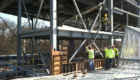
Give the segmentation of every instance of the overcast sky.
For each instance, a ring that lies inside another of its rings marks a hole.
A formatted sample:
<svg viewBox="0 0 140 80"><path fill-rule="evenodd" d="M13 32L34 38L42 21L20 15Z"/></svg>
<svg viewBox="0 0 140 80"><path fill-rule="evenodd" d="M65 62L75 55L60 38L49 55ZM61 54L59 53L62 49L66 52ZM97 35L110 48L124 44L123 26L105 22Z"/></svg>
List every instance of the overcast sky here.
<svg viewBox="0 0 140 80"><path fill-rule="evenodd" d="M0 12L0 17L1 17L5 20L7 20L15 22L17 25L17 16L12 15L3 13ZM49 26L50 25L49 21L37 20L41 23L39 24L40 26L43 22L43 26ZM28 21L27 18L22 18L22 23L24 23Z"/></svg>

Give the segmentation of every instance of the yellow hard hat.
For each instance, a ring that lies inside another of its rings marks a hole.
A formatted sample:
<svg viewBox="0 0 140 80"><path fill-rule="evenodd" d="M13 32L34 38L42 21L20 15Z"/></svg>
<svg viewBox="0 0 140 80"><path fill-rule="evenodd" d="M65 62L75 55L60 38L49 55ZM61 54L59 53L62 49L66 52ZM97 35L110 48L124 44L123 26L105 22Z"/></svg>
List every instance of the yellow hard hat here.
<svg viewBox="0 0 140 80"><path fill-rule="evenodd" d="M107 14L104 14L104 16L107 16Z"/></svg>

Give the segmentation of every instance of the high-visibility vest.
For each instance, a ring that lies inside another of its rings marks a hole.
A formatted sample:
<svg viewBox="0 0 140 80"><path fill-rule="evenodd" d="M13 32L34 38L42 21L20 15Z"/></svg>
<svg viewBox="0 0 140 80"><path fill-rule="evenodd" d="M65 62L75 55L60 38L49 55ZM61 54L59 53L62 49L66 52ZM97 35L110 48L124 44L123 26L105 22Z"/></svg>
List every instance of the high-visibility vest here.
<svg viewBox="0 0 140 80"><path fill-rule="evenodd" d="M107 25L108 18L102 17L102 20L105 25Z"/></svg>
<svg viewBox="0 0 140 80"><path fill-rule="evenodd" d="M88 59L94 59L94 49L89 50L87 47L86 50L89 54L88 55Z"/></svg>
<svg viewBox="0 0 140 80"><path fill-rule="evenodd" d="M108 50L107 48L104 49L105 53L105 58L107 58L107 54Z"/></svg>
<svg viewBox="0 0 140 80"><path fill-rule="evenodd" d="M118 56L118 49L116 48L113 49L115 53L115 56Z"/></svg>
<svg viewBox="0 0 140 80"><path fill-rule="evenodd" d="M110 48L107 52L107 57L110 58L115 58L115 54L113 50L111 49Z"/></svg>

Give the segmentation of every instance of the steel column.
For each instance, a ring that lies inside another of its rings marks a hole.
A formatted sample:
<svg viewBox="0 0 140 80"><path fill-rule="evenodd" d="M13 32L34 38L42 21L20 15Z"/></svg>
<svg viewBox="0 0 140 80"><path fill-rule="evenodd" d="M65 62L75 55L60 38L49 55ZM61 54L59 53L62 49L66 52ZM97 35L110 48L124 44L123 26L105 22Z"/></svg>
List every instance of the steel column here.
<svg viewBox="0 0 140 80"><path fill-rule="evenodd" d="M108 0L108 16L109 14L108 19L111 23L109 25L110 29L111 27L111 32L113 32L113 0ZM115 44L113 42L113 34L111 37L111 45Z"/></svg>
<svg viewBox="0 0 140 80"><path fill-rule="evenodd" d="M140 29L140 18L137 18L137 27L139 27ZM140 16L140 10L138 8L137 11L137 15ZM140 7L140 4L138 4L139 5Z"/></svg>
<svg viewBox="0 0 140 80"><path fill-rule="evenodd" d="M18 21L17 26L17 65L18 65L22 62L18 62L21 61L22 57L21 59L21 39L19 34L21 31L21 17L22 5L21 7L22 3L21 0L18 0L18 16L17 21L18 19L17 23Z"/></svg>
<svg viewBox="0 0 140 80"><path fill-rule="evenodd" d="M129 15L127 13L126 18L126 22L127 20L126 24L129 25Z"/></svg>
<svg viewBox="0 0 140 80"><path fill-rule="evenodd" d="M74 53L74 40L72 40L74 39L70 40L70 58Z"/></svg>
<svg viewBox="0 0 140 80"><path fill-rule="evenodd" d="M57 49L57 11L56 13L57 9L57 0L50 0L50 30L51 34L50 35L50 39L52 47L52 49L58 50Z"/></svg>

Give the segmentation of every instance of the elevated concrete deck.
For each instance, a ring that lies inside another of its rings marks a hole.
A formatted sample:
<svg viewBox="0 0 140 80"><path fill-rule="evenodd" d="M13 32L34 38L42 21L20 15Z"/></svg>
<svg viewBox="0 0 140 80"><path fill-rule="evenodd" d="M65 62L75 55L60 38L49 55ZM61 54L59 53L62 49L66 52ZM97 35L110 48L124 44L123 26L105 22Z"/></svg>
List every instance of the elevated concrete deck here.
<svg viewBox="0 0 140 80"><path fill-rule="evenodd" d="M136 68L137 63L136 65L135 63L135 68L133 65L129 66L121 67L113 68L109 71L110 70L98 69L97 69L93 71L88 71L86 77L82 77L82 73L78 73L77 71L78 77L75 79L73 79L73 74L69 74L68 76L63 76L62 74L53 76L49 76L37 77L29 78L15 79L18 80L28 80L26 79L33 80L140 80L140 68L139 70L137 66Z"/></svg>

